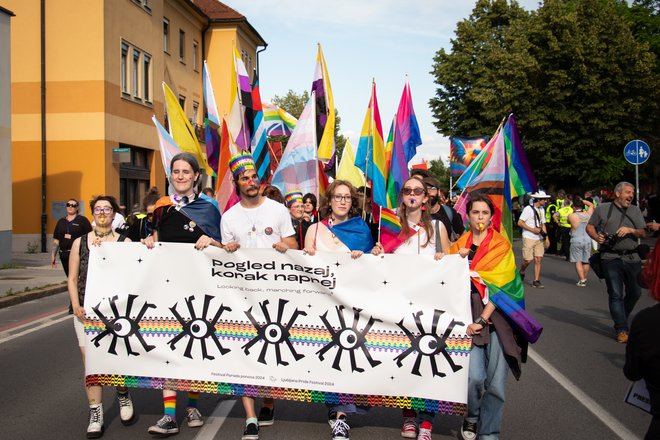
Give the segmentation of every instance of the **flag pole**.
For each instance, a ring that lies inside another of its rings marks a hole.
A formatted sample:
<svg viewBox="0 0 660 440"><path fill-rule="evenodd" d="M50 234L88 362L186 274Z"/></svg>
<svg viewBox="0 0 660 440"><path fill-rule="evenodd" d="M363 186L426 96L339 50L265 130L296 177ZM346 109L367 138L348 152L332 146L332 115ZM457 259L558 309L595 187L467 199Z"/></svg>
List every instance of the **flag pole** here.
<svg viewBox="0 0 660 440"><path fill-rule="evenodd" d="M320 192L319 190L320 182L318 158L318 147L317 140L316 136L312 136L314 144L314 164L316 185L315 186L315 194L318 202L320 199ZM313 129L313 133L316 134L316 105L314 104L311 109L312 113L312 120L314 125ZM315 103L316 96L314 91L312 91L311 98L311 102Z"/></svg>

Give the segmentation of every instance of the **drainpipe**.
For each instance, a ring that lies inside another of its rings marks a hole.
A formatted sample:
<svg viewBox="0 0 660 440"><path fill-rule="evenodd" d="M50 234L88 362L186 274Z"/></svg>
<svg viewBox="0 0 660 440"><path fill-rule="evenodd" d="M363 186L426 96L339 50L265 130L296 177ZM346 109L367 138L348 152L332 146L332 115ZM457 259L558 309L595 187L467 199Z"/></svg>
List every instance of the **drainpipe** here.
<svg viewBox="0 0 660 440"><path fill-rule="evenodd" d="M41 50L41 163L42 167L41 184L42 207L41 220L41 252L47 252L47 238L46 233L47 219L46 178L47 174L46 171L46 106L45 61L45 0L41 0L41 15L40 20L41 44L40 42Z"/></svg>
<svg viewBox="0 0 660 440"><path fill-rule="evenodd" d="M259 77L260 79L259 68L259 54L267 49L267 44L265 44L262 49L257 50L256 55L256 63L257 77Z"/></svg>

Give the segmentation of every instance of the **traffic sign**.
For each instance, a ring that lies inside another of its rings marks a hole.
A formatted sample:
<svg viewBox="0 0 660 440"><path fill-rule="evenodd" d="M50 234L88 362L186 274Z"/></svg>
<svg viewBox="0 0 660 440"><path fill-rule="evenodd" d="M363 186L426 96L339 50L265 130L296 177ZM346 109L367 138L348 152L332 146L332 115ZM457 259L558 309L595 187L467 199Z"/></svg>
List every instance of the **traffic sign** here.
<svg viewBox="0 0 660 440"><path fill-rule="evenodd" d="M628 142L624 148L624 158L630 163L634 165L640 165L646 162L650 155L650 148L647 143L641 140L633 140Z"/></svg>

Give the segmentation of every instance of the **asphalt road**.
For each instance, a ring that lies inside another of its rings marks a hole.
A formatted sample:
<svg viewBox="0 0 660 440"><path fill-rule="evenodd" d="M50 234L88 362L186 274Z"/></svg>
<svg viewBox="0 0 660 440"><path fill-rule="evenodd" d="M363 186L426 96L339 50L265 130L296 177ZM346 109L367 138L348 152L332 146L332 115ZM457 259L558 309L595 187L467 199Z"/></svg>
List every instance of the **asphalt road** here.
<svg viewBox="0 0 660 440"><path fill-rule="evenodd" d="M541 339L532 347L520 381L509 378L502 438L547 440L589 437L603 440L642 438L650 420L649 415L624 403L622 399L630 384L622 374L625 347L614 340L604 283L600 283L591 274L587 288L577 287L573 265L555 257L545 257L541 276L546 289L534 289L527 283L526 295L528 308L545 327ZM68 299L63 293L0 310L0 414L4 415L0 428L0 439L84 439L88 414L83 385L83 368L71 321L65 311ZM277 402L275 425L262 429L260 439L330 439L324 405ZM178 439L240 439L244 420L240 402L224 396L202 395L199 408L208 421L202 429L192 429L182 426ZM106 389L104 395L106 439L151 438L145 430L162 415L162 402L159 390L132 390L138 419L134 425L125 427L120 424L114 390ZM351 418L351 439L400 439L400 411L375 407L368 414ZM432 436L437 439L455 439L461 422L459 417L437 416ZM178 393L178 419L182 420L185 404L185 393ZM635 311L652 305L652 300L644 294Z"/></svg>

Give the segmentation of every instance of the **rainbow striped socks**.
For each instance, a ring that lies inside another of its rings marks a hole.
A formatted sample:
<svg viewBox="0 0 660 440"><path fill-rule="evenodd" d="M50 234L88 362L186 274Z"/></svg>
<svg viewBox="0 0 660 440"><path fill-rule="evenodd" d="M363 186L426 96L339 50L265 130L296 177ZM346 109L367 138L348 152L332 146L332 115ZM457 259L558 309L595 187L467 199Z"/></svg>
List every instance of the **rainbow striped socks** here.
<svg viewBox="0 0 660 440"><path fill-rule="evenodd" d="M200 394L199 392L188 392L188 400L187 407L197 408L197 404Z"/></svg>
<svg viewBox="0 0 660 440"><path fill-rule="evenodd" d="M174 419L176 418L176 395L173 396L163 397L164 409L164 415L168 415Z"/></svg>

